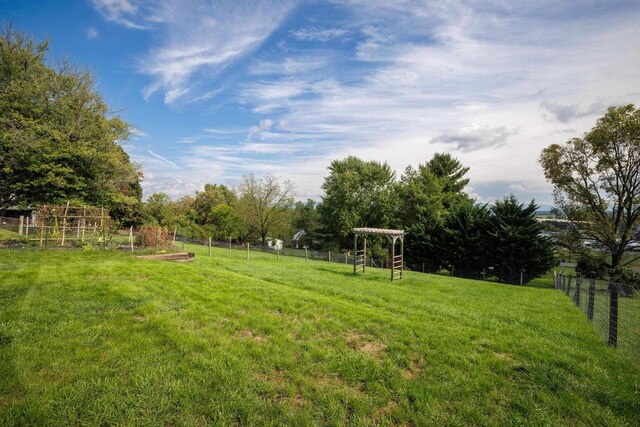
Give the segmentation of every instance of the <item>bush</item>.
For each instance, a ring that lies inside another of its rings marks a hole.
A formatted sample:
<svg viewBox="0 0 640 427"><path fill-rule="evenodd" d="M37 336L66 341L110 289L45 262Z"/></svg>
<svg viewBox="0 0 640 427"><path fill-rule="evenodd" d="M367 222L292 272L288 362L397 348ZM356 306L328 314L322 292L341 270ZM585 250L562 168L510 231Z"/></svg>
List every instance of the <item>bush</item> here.
<svg viewBox="0 0 640 427"><path fill-rule="evenodd" d="M610 280L618 284L622 284L628 287L632 288L636 290L640 290L640 274L636 272L629 268L619 266L615 268L610 270L609 273Z"/></svg>
<svg viewBox="0 0 640 427"><path fill-rule="evenodd" d="M575 271L583 277L593 277L595 274L595 278L604 278L607 272L604 255L599 253L583 252L578 259Z"/></svg>

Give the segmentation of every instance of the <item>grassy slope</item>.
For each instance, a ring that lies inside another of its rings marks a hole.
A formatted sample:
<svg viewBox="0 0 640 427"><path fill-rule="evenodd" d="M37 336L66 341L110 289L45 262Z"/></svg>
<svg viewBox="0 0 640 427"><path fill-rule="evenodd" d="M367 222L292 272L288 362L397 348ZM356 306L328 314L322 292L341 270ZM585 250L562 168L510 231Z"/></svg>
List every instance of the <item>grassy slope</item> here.
<svg viewBox="0 0 640 427"><path fill-rule="evenodd" d="M183 264L131 259L128 255L72 252L0 252L0 425L77 423L192 424L329 424L362 423L462 424L635 425L640 424L640 373L637 367L602 343L580 311L561 293L542 288L524 288L408 272L403 283L388 283L386 271L368 270L366 276L353 277L348 266L281 257L278 263L272 254L254 254L248 263L243 253L214 249L213 258L206 257L206 249L199 248L195 263Z"/></svg>

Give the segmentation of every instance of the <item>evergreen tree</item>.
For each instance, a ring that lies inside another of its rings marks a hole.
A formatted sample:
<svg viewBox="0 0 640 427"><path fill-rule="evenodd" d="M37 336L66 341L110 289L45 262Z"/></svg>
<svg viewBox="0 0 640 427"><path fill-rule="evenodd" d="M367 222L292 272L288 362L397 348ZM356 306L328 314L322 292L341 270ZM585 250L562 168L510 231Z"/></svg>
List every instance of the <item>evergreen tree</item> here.
<svg viewBox="0 0 640 427"><path fill-rule="evenodd" d="M521 205L514 196L511 195L498 202L491 208L491 219L488 229L487 250L495 277L501 281L514 284L520 283L521 272L524 283L543 274L555 265L555 259L551 239L541 236L542 226L535 218L535 213L538 207L533 200L528 206Z"/></svg>

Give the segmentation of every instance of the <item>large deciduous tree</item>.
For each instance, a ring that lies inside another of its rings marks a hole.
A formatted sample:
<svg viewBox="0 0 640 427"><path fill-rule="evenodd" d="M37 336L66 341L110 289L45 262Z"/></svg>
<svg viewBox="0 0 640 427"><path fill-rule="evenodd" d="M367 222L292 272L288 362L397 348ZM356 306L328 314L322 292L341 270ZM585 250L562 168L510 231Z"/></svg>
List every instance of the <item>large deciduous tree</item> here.
<svg viewBox="0 0 640 427"><path fill-rule="evenodd" d="M139 215L141 192L139 182L142 175L137 166L132 163L121 145L129 136L129 125L111 112L97 91L91 74L73 67L66 60L53 67L46 64L47 42L38 43L8 25L0 36L0 207L28 207L43 203L60 203L69 200L76 202L108 207L113 212L124 216Z"/></svg>
<svg viewBox="0 0 640 427"><path fill-rule="evenodd" d="M606 114L598 120L595 127L581 138L574 138L562 145L554 144L543 150L540 159L546 178L555 186L554 193L555 202L577 229L584 235L601 243L609 252L611 256L610 268L621 265L625 250L630 241L635 238L640 222L640 110L633 105L610 107Z"/></svg>
<svg viewBox="0 0 640 427"><path fill-rule="evenodd" d="M334 160L329 167L330 174L326 177L322 187L325 192L319 208L319 212L325 237L338 243L339 247L347 248L352 245L353 234L352 229L356 227L372 227L385 228L394 225L396 214L396 202L394 188L394 183L395 174L386 162L382 163L374 161L366 162L354 156L350 156L342 160Z"/></svg>
<svg viewBox="0 0 640 427"><path fill-rule="evenodd" d="M288 225L288 217L293 204L294 187L292 182L285 180L281 180L270 174L258 178L253 174L249 174L242 177L241 181L234 188L237 197L236 210L244 222L249 234L259 235L262 245L266 245L269 233L274 232L283 227Z"/></svg>

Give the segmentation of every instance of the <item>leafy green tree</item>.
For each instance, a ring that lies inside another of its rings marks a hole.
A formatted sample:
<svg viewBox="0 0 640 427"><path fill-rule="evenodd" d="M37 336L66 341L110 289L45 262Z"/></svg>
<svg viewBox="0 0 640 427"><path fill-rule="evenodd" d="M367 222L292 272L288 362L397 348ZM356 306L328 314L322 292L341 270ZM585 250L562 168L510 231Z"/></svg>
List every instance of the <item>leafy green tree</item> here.
<svg viewBox="0 0 640 427"><path fill-rule="evenodd" d="M596 126L581 138L574 138L563 145L553 144L542 151L540 161L546 177L554 186L554 195L555 203L581 234L602 244L609 251L611 258L610 267L614 268L621 265L628 243L635 238L640 222L640 110L633 105L615 107L610 107L605 115L597 121Z"/></svg>
<svg viewBox="0 0 640 427"><path fill-rule="evenodd" d="M139 183L142 176L138 166L132 163L121 145L129 136L129 125L120 118L111 114L107 106L97 91L91 73L77 70L65 60L55 67L50 67L45 63L48 46L46 42L38 43L8 25L0 36L0 183L0 207L30 207L44 203L62 203L69 200L108 208L115 214L127 215L140 210L141 194Z"/></svg>
<svg viewBox="0 0 640 427"><path fill-rule="evenodd" d="M238 237L243 233L244 227L241 219L232 206L236 205L237 201L235 194L228 188L224 185L210 184L206 184L203 192L197 192L193 202L193 208L192 212L194 222L203 228L203 231L216 239L225 239L231 236Z"/></svg>
<svg viewBox="0 0 640 427"><path fill-rule="evenodd" d="M293 204L293 183L289 181L282 181L273 175L258 177L253 174L249 174L242 177L241 182L234 188L237 199L236 206L236 211L242 219L249 234L259 237L262 245L266 245L269 234L275 232L281 236L286 233L282 229L290 227L290 219L289 214ZM288 234L291 229L287 229Z"/></svg>
<svg viewBox="0 0 640 427"><path fill-rule="evenodd" d="M491 257L488 261L494 269L492 273L498 280L518 285L522 272L523 284L543 274L555 265L555 259L552 242L548 237L541 236L542 226L534 217L538 207L532 200L528 206L521 205L514 196L510 195L499 201L491 208L491 220L487 231L486 252Z"/></svg>
<svg viewBox="0 0 640 427"><path fill-rule="evenodd" d="M298 201L295 203L292 214L292 224L294 232L301 230L305 230L306 235L302 239L302 243L308 247L312 245L318 234L318 230L320 226L319 214L317 206L315 201L309 198L306 202Z"/></svg>
<svg viewBox="0 0 640 427"><path fill-rule="evenodd" d="M354 156L350 156L342 160L334 160L329 167L330 174L326 177L322 187L325 193L321 204L318 209L325 239L333 240L342 248L348 248L353 245L353 227L370 227L387 228L397 224L396 213L395 174L387 163L381 163L373 161L366 162Z"/></svg>
<svg viewBox="0 0 640 427"><path fill-rule="evenodd" d="M144 212L147 218L152 222L154 222L164 227L170 227L174 225L175 220L172 206L173 202L169 195L162 192L151 194L144 204Z"/></svg>

